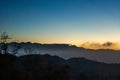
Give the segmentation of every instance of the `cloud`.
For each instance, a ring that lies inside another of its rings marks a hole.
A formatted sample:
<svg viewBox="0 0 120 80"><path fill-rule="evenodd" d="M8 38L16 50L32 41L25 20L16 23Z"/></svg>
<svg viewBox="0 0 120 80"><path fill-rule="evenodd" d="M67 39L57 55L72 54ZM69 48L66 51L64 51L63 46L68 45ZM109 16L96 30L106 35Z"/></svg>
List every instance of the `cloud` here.
<svg viewBox="0 0 120 80"><path fill-rule="evenodd" d="M106 42L105 44L104 42L102 46L106 46L107 47L115 45L115 43L110 42Z"/></svg>
<svg viewBox="0 0 120 80"><path fill-rule="evenodd" d="M81 44L81 47L92 49L113 49L117 48L118 44L119 43L109 42L100 43L96 43L92 42L94 43L88 42L84 42L86 43Z"/></svg>

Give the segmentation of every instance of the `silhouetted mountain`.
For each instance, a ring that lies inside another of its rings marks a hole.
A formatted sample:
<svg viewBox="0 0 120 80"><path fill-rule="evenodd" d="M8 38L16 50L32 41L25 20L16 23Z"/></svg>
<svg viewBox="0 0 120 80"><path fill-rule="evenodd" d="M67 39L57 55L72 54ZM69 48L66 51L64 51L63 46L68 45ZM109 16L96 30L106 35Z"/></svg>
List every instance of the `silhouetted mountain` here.
<svg viewBox="0 0 120 80"><path fill-rule="evenodd" d="M7 54L2 55L4 54L0 54L0 80L16 80L17 79L16 75L17 77L17 73L13 62L17 60L16 59L17 57L13 55Z"/></svg>
<svg viewBox="0 0 120 80"><path fill-rule="evenodd" d="M110 64L102 63L94 61L89 60L84 58L73 58L66 60L57 56L51 56L47 54L43 55L36 54L27 55L18 57L8 54L0 54L0 80L119 80L120 78L120 64Z"/></svg>
<svg viewBox="0 0 120 80"><path fill-rule="evenodd" d="M120 63L120 57L119 59L120 53L120 51L118 51L107 49L94 50L88 49L83 48L74 46L75 45L63 44L46 44L30 43L31 42L23 43L25 42L19 43L17 43L13 42L15 43L10 43L8 44L9 48L8 51L9 49L9 53L13 54L13 50L15 49L14 45L20 45L21 47L18 51L18 53L14 55L19 56L33 54L41 54L41 55L45 54L56 55L65 59L68 59L74 57L84 57L84 58L100 62L111 63Z"/></svg>
<svg viewBox="0 0 120 80"><path fill-rule="evenodd" d="M3 55L5 54L0 54L0 80L70 80L70 70L69 72L70 67L67 65L65 60L59 57L55 56L51 56L47 54L45 55L29 55L18 57L12 56L14 55L7 54Z"/></svg>
<svg viewBox="0 0 120 80"><path fill-rule="evenodd" d="M68 60L67 61L67 62L71 68L72 72L75 76L76 79L78 77L79 78L80 73L83 73L90 77L91 77L92 80L94 80L95 77L97 78L95 80L99 80L99 79L99 77L103 79L100 79L100 80L104 80L103 78L106 78L104 79L107 80L118 80L114 78L118 77L120 74L120 64L113 64L101 63L94 61L89 60L84 58L72 58Z"/></svg>

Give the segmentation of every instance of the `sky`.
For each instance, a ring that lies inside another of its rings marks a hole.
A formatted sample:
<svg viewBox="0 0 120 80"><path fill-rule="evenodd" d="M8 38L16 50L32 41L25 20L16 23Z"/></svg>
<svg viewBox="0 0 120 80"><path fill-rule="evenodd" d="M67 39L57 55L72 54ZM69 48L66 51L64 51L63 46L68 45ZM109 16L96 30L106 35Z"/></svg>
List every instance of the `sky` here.
<svg viewBox="0 0 120 80"><path fill-rule="evenodd" d="M7 32L14 40L18 40L22 42L26 42L31 41L29 42L46 43L50 43L48 44L55 43L63 43L92 48L105 48L107 47L103 45L111 42L110 48L119 49L120 49L120 45L117 44L120 43L120 0L0 0L0 34L4 33L2 32ZM115 43L116 44L118 45L116 47Z"/></svg>

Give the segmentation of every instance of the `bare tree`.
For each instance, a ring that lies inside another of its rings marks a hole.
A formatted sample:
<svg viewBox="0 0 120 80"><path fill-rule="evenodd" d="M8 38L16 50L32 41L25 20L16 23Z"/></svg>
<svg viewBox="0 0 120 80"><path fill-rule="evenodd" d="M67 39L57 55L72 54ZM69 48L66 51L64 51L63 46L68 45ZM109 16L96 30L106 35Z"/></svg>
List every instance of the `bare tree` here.
<svg viewBox="0 0 120 80"><path fill-rule="evenodd" d="M7 40L12 38L9 38L8 34L5 32L3 32L1 36L1 45L2 43L1 48L1 53L3 54L7 54L8 52Z"/></svg>

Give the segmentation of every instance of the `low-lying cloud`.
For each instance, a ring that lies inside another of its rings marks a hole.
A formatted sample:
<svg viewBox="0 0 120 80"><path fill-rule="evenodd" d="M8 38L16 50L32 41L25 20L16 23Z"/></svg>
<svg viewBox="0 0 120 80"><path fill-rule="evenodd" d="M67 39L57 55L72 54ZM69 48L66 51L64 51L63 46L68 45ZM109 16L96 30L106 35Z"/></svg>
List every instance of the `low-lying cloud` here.
<svg viewBox="0 0 120 80"><path fill-rule="evenodd" d="M115 46L116 44L112 42L105 42L107 43L103 43L102 46L106 46L107 47L111 46Z"/></svg>
<svg viewBox="0 0 120 80"><path fill-rule="evenodd" d="M81 47L92 49L113 49L118 50L119 46L118 48L119 44L119 43L110 42L100 43L96 43L86 42L82 44L81 43Z"/></svg>

